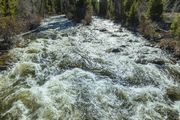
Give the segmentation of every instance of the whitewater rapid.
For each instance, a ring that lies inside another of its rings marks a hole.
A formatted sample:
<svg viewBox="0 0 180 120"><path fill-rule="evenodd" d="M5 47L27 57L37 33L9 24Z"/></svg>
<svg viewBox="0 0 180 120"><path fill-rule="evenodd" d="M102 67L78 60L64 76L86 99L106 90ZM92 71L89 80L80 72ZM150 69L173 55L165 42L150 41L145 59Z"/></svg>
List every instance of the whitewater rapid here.
<svg viewBox="0 0 180 120"><path fill-rule="evenodd" d="M8 53L12 58L11 64L8 69L0 73L0 120L180 120L180 101L173 101L167 96L166 92L168 88L175 87L179 85L180 68L179 64L172 61L171 56L157 47L155 47L142 37L131 32L109 20L93 17L93 23L89 26L84 26L80 24L76 24L68 20L63 16L55 16L44 20L36 33L33 33L30 37L22 38L20 45L14 48Z"/></svg>

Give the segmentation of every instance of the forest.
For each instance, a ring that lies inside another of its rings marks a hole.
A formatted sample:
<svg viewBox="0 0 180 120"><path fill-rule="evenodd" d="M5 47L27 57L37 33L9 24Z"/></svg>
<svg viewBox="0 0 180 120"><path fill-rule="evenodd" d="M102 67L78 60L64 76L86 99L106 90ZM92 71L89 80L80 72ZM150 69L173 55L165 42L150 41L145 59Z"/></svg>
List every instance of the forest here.
<svg viewBox="0 0 180 120"><path fill-rule="evenodd" d="M156 37L156 31L161 30L167 31L175 37L180 37L180 27L179 22L180 18L178 13L180 10L180 1L176 0L98 0L41 0L1 0L0 5L0 27L1 29L0 34L2 38L7 39L7 37L12 35L2 35L5 34L12 34L33 29L37 27L43 17L58 14L65 14L69 19L73 19L78 22L86 22L83 24L90 24L92 15L94 15L113 20L122 24L126 27L139 31L143 35L148 38Z"/></svg>
<svg viewBox="0 0 180 120"><path fill-rule="evenodd" d="M180 0L0 0L0 120L180 120Z"/></svg>

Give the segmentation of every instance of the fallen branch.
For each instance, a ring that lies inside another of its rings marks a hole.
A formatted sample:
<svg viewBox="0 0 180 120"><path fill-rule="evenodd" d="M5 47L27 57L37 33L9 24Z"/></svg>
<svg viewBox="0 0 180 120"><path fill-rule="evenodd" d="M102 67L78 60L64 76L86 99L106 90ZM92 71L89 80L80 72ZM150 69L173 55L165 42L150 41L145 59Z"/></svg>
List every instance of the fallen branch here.
<svg viewBox="0 0 180 120"><path fill-rule="evenodd" d="M21 37L35 32L40 28L38 28L24 33L22 33L18 35L17 36L17 37Z"/></svg>

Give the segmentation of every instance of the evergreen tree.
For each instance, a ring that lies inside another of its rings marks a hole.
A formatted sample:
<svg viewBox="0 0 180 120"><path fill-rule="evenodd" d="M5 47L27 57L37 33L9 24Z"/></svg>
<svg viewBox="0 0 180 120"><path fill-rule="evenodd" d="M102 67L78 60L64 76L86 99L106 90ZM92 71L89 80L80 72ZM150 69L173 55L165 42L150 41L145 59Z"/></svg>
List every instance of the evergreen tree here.
<svg viewBox="0 0 180 120"><path fill-rule="evenodd" d="M1 0L0 3L0 14L3 16L13 16L15 14L16 4L17 1L15 0Z"/></svg>
<svg viewBox="0 0 180 120"><path fill-rule="evenodd" d="M128 25L135 27L138 25L138 21L137 10L137 4L136 0L134 0L130 8L130 10L128 14L128 18L127 19Z"/></svg>
<svg viewBox="0 0 180 120"><path fill-rule="evenodd" d="M90 24L92 20L93 12L92 1L90 0L85 0L86 2L85 1L86 9L86 14L84 20L86 25L89 25Z"/></svg>
<svg viewBox="0 0 180 120"><path fill-rule="evenodd" d="M90 0L78 0L76 4L76 18L79 23L81 20L84 20L84 24L90 24L92 17L93 11L92 7L93 8L91 3L93 2Z"/></svg>
<svg viewBox="0 0 180 120"><path fill-rule="evenodd" d="M55 10L54 1L50 0L46 0L44 1L45 3L44 4L46 12L47 13L54 13L55 12L54 8Z"/></svg>
<svg viewBox="0 0 180 120"><path fill-rule="evenodd" d="M0 15L3 16L4 16L5 12L5 0L1 0L0 3Z"/></svg>
<svg viewBox="0 0 180 120"><path fill-rule="evenodd" d="M107 11L107 16L106 14L107 18L112 18L113 20L114 16L114 4L113 0L109 0L108 2Z"/></svg>
<svg viewBox="0 0 180 120"><path fill-rule="evenodd" d="M105 17L107 14L108 1L106 0L99 0L100 4L99 2L99 15Z"/></svg>
<svg viewBox="0 0 180 120"><path fill-rule="evenodd" d="M163 8L163 4L162 0L150 0L149 5L150 6L149 11L150 18L154 21L158 21L162 19Z"/></svg>
<svg viewBox="0 0 180 120"><path fill-rule="evenodd" d="M114 14L115 17L115 20L118 21L122 22L123 24L125 20L125 11L124 0L115 0L114 3L115 8L114 6L115 11L114 9L115 13L114 12L115 16Z"/></svg>
<svg viewBox="0 0 180 120"><path fill-rule="evenodd" d="M94 14L97 15L99 14L99 4L98 0L92 0L92 3Z"/></svg>
<svg viewBox="0 0 180 120"><path fill-rule="evenodd" d="M74 0L68 0L63 4L65 4L65 8L66 8L65 12L66 16L70 19L74 19L76 15L76 1Z"/></svg>

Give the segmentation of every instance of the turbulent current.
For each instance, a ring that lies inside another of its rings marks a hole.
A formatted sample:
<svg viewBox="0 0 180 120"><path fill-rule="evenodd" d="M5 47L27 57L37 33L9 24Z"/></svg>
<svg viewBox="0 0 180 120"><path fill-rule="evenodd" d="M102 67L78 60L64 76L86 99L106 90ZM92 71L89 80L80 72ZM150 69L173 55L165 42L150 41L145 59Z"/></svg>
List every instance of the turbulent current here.
<svg viewBox="0 0 180 120"><path fill-rule="evenodd" d="M36 33L34 33L28 37L22 38L21 43L7 53L11 58L11 64L8 69L0 72L0 120L180 120L180 101L171 99L167 94L168 89L175 87L178 88L180 76L180 64L174 62L169 54L154 46L142 37L131 32L109 20L106 20L94 17L91 26L85 26L68 21L64 16L55 16L44 20Z"/></svg>

